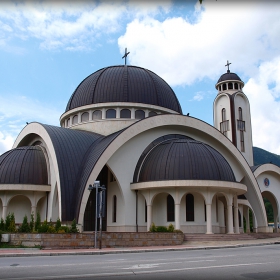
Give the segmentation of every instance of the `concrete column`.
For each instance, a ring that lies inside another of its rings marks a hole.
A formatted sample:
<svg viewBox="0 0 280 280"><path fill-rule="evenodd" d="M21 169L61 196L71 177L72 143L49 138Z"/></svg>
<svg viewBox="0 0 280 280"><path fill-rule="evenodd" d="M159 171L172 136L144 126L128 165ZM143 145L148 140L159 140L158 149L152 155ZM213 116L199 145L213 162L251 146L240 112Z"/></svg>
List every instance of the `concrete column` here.
<svg viewBox="0 0 280 280"><path fill-rule="evenodd" d="M246 233L250 233L250 222L249 211L249 207L247 207L245 213L246 211L246 217L245 215L246 223Z"/></svg>
<svg viewBox="0 0 280 280"><path fill-rule="evenodd" d="M7 215L7 205L3 205L2 210L2 216L3 220L5 220Z"/></svg>
<svg viewBox="0 0 280 280"><path fill-rule="evenodd" d="M33 212L34 215L34 219L36 215L36 207L37 209L36 205L32 205L31 210L31 215Z"/></svg>
<svg viewBox="0 0 280 280"><path fill-rule="evenodd" d="M81 112L79 112L78 115L78 123L81 123Z"/></svg>
<svg viewBox="0 0 280 280"><path fill-rule="evenodd" d="M206 206L206 212L207 226L207 230L206 234L210 234L214 233L212 231L212 215L211 211L212 205L211 203L207 203Z"/></svg>
<svg viewBox="0 0 280 280"><path fill-rule="evenodd" d="M131 108L131 119L135 119L135 108Z"/></svg>
<svg viewBox="0 0 280 280"><path fill-rule="evenodd" d="M106 109L104 107L102 110L102 119L106 119Z"/></svg>
<svg viewBox="0 0 280 280"><path fill-rule="evenodd" d="M241 233L239 231L239 222L238 207L237 196L235 195L233 199L234 201L234 232L237 234Z"/></svg>
<svg viewBox="0 0 280 280"><path fill-rule="evenodd" d="M116 118L119 119L120 117L120 108L118 108L120 107L116 108Z"/></svg>
<svg viewBox="0 0 280 280"><path fill-rule="evenodd" d="M150 229L150 228L152 221L152 205L147 205L147 231L151 230Z"/></svg>
<svg viewBox="0 0 280 280"><path fill-rule="evenodd" d="M230 234L234 233L233 230L233 218L232 205L231 203L227 205L227 233Z"/></svg>
<svg viewBox="0 0 280 280"><path fill-rule="evenodd" d="M175 204L175 229L181 230L180 229L180 204Z"/></svg>

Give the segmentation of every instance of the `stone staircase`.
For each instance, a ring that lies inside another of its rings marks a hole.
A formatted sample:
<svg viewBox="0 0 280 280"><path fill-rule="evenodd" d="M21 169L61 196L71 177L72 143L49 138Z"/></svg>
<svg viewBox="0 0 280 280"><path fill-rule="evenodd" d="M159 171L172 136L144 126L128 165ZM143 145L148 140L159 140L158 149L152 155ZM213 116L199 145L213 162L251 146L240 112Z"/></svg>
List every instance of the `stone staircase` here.
<svg viewBox="0 0 280 280"><path fill-rule="evenodd" d="M184 241L199 241L203 242L208 241L231 241L246 240L250 240L263 239L280 237L280 233L251 233L249 234L243 233L239 234L184 234Z"/></svg>

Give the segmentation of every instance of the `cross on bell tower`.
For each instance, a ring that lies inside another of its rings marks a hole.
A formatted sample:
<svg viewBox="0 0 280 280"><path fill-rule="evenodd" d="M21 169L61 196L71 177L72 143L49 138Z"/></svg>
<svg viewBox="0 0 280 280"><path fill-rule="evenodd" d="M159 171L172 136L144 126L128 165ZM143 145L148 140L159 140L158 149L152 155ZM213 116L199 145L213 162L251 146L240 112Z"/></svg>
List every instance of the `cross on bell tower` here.
<svg viewBox="0 0 280 280"><path fill-rule="evenodd" d="M123 57L122 58L122 59L125 58L125 66L127 63L126 62L128 61L126 61L128 54L131 52L127 52L127 48L125 48L125 53Z"/></svg>
<svg viewBox="0 0 280 280"><path fill-rule="evenodd" d="M224 65L228 67L227 73L230 73L229 66L231 63L230 64L228 60L227 59L227 63L228 64Z"/></svg>

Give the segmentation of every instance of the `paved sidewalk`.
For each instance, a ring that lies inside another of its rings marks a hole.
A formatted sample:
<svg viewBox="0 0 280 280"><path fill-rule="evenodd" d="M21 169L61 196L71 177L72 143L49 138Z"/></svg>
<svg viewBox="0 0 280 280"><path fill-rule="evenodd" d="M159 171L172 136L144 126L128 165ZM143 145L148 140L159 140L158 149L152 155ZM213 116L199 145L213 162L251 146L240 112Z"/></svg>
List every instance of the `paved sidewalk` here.
<svg viewBox="0 0 280 280"><path fill-rule="evenodd" d="M86 249L46 249L42 250L30 248L20 249L15 249L11 248L7 249L0 249L0 257L16 257L39 256L49 256L72 255L89 255L112 254L134 253L149 252L174 251L195 250L211 249L232 248L238 247L257 246L277 244L280 244L280 237L275 238L262 239L250 240L223 241L185 241L182 245L172 246L161 246L139 247L117 248L108 248L96 249L92 248Z"/></svg>

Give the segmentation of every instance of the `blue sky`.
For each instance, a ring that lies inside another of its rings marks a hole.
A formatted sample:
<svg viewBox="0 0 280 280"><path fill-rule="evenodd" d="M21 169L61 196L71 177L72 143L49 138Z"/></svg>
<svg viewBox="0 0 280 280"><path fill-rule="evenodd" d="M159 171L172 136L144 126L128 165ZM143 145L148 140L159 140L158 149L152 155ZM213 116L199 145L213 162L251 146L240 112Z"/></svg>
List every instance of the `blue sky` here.
<svg viewBox="0 0 280 280"><path fill-rule="evenodd" d="M239 75L245 84L244 91L250 100L252 120L254 145L275 153L280 154L280 9L280 3L276 1L254 1L204 0L201 6L198 1L39 1L0 1L0 154L11 148L16 137L27 122L36 121L59 126L59 120L73 91L86 76L106 66L123 64L122 56L126 46L130 52L127 63L150 69L166 80L174 90L181 104L184 114L190 113L190 115L212 124L213 120L213 101L216 95L215 84L219 78L226 70L226 60L232 62L230 69Z"/></svg>

